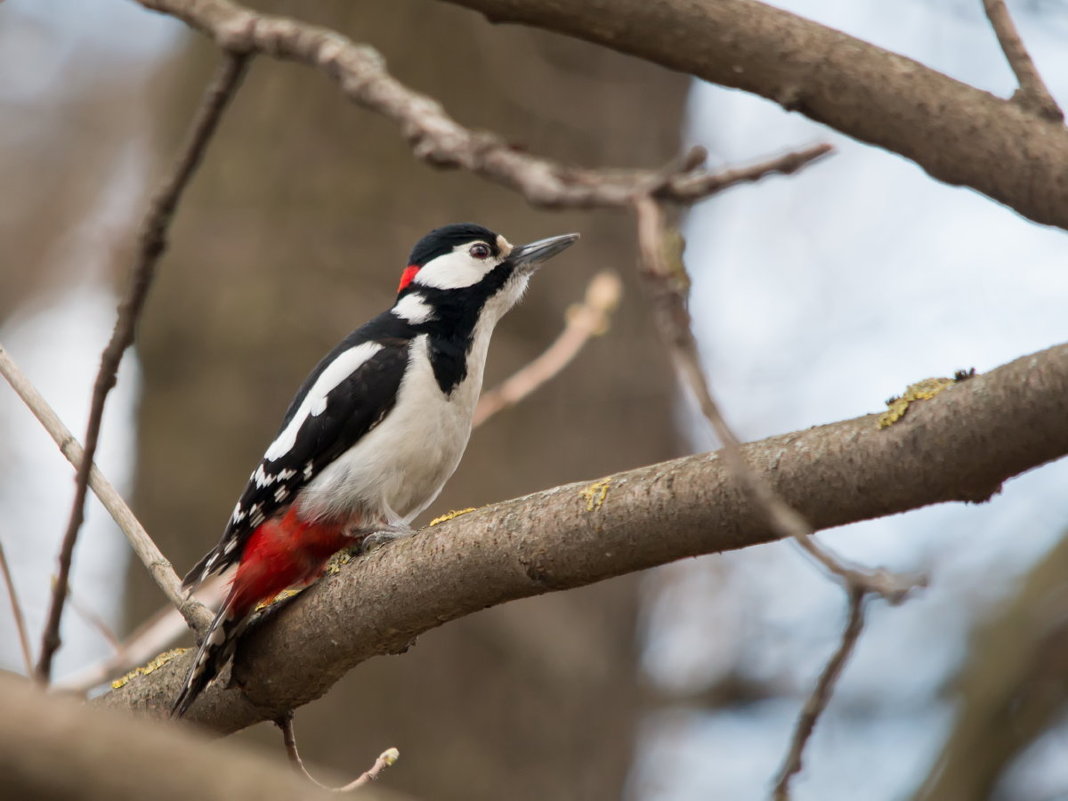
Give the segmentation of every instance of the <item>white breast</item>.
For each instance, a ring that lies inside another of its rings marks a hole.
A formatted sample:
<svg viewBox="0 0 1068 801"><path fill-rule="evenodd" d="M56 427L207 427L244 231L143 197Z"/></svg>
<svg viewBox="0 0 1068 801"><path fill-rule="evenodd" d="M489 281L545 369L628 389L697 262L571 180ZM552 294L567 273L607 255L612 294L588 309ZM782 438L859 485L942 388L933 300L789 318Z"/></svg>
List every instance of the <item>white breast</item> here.
<svg viewBox="0 0 1068 801"><path fill-rule="evenodd" d="M369 516L377 519L361 521L361 525L408 523L435 499L458 465L470 435L472 414L480 391L487 347L493 321L487 321L486 331L478 330L468 360L468 374L448 398L439 387L430 362L426 335L415 338L410 346L408 370L400 386L397 403L383 421L313 479L300 495L301 510L310 517L337 516Z"/></svg>

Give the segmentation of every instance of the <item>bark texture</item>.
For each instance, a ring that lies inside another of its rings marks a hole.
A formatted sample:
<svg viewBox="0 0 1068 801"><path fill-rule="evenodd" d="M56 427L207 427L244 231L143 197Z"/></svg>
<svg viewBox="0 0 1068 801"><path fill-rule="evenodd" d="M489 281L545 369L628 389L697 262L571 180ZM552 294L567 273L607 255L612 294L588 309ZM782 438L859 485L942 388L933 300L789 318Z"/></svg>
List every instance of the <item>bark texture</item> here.
<svg viewBox="0 0 1068 801"><path fill-rule="evenodd" d="M495 22L516 22L547 29L608 47L717 84L752 92L864 142L876 145L911 159L937 179L950 184L970 186L1037 222L1068 228L1068 128L1021 103L1006 100L953 79L915 61L823 25L754 0L717 0L708 3L689 0L618 0L576 3L565 0L448 0L479 11ZM1002 58L992 36L990 58Z"/></svg>
<svg viewBox="0 0 1068 801"><path fill-rule="evenodd" d="M515 599L579 586L681 558L754 545L771 539L765 519L734 484L724 463L714 454L701 454L534 494L465 515L356 561L312 588L246 641L234 671L245 692L213 686L191 713L191 718L225 734L321 696L344 672L373 655L404 651L417 635L478 610ZM914 403L900 421L881 429L875 414L745 445L746 459L818 530L946 501L982 502L998 491L1004 480L1068 453L1068 344L1016 360L989 373L954 385L930 400ZM160 713L167 709L186 670L189 653L99 699L102 705Z"/></svg>

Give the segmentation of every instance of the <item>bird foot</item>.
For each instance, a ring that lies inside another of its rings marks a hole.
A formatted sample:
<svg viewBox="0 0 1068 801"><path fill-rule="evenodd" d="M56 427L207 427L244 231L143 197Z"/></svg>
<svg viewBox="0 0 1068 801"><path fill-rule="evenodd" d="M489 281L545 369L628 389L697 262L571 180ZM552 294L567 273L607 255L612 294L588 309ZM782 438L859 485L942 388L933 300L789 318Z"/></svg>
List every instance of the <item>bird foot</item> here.
<svg viewBox="0 0 1068 801"><path fill-rule="evenodd" d="M406 524L397 524L377 528L363 538L359 546L360 555L366 554L386 544L411 535L415 533L415 529Z"/></svg>

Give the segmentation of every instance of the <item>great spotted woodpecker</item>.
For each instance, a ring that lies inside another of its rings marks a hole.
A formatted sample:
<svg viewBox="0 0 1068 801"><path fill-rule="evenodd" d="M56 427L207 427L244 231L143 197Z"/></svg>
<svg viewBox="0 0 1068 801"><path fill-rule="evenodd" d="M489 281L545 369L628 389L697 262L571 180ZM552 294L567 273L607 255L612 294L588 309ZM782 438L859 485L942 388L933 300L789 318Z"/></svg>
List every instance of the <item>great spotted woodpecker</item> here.
<svg viewBox="0 0 1068 801"><path fill-rule="evenodd" d="M477 224L454 224L433 230L416 244L401 277L394 305L350 334L314 368L291 402L280 429L240 497L219 543L194 566L182 583L187 589L236 563L237 569L228 595L204 637L171 714L180 718L230 659L255 607L290 587L306 585L318 578L329 558L343 547L410 534L410 522L434 500L457 466L468 441L491 334L499 319L519 300L538 265L573 244L579 234L562 235L519 246Z"/></svg>

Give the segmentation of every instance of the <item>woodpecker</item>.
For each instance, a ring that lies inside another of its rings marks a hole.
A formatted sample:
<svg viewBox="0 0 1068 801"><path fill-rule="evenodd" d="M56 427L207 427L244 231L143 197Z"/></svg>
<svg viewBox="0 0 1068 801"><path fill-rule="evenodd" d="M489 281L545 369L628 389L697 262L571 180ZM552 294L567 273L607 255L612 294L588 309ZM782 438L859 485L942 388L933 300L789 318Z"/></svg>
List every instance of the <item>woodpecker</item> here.
<svg viewBox="0 0 1068 801"><path fill-rule="evenodd" d="M255 608L283 590L314 583L333 554L350 545L368 545L411 533L410 522L435 499L457 466L468 441L491 335L500 318L519 301L537 267L575 242L579 234L564 234L517 247L482 225L452 224L431 231L416 244L402 273L394 305L345 337L311 372L288 407L279 430L239 498L219 543L194 566L182 583L188 589L236 563L237 568L227 597L205 635L170 715L180 718L232 656Z"/></svg>

